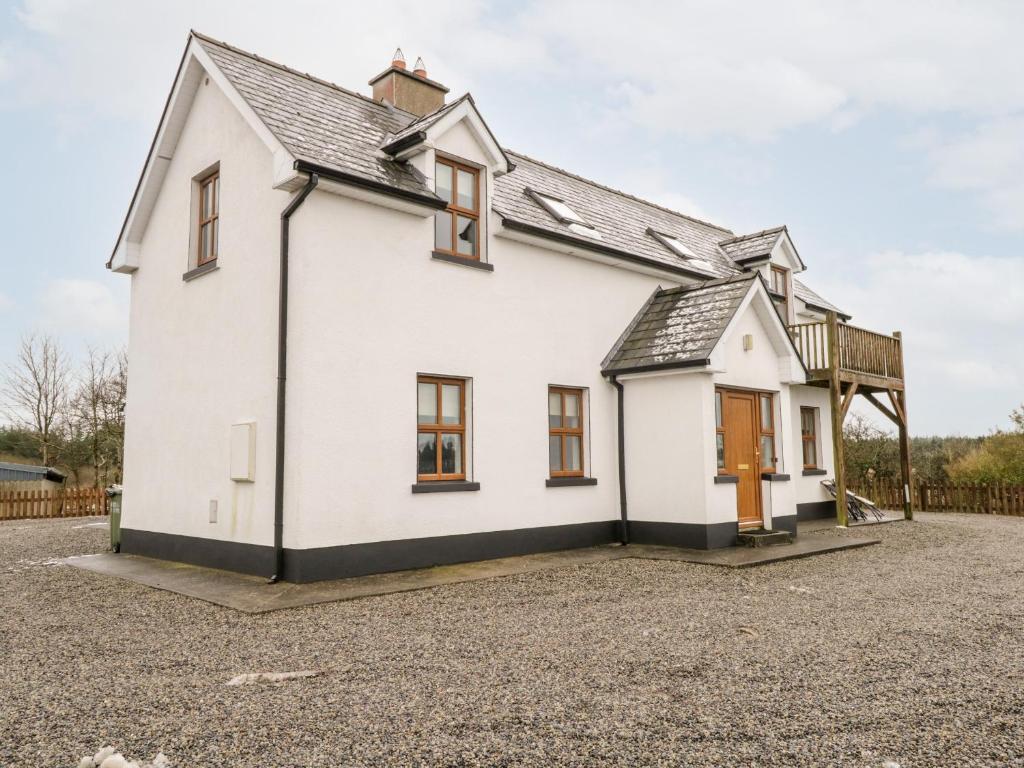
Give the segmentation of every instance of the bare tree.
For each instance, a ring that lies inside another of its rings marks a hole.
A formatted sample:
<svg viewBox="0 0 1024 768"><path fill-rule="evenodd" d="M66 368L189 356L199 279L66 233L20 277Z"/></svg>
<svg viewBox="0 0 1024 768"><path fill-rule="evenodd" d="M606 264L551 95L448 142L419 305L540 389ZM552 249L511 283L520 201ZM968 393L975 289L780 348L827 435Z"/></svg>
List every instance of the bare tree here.
<svg viewBox="0 0 1024 768"><path fill-rule="evenodd" d="M32 334L22 338L15 361L7 366L3 392L10 420L32 431L39 445L39 452L44 465L49 465L55 454L60 428L67 415L71 373L68 358L57 340L50 336Z"/></svg>
<svg viewBox="0 0 1024 768"><path fill-rule="evenodd" d="M104 441L105 413L105 404L107 381L110 375L110 354L89 347L83 368L78 378L78 385L71 403L71 411L75 435L84 438L88 458L93 470L93 482L96 487L102 487L101 467L105 469L107 457L102 449Z"/></svg>

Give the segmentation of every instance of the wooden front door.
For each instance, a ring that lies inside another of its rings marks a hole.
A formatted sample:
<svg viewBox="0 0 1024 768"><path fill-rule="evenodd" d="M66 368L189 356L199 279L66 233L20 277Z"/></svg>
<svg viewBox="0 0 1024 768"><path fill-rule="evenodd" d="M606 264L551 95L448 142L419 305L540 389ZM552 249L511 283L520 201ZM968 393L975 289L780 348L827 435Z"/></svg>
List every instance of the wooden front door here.
<svg viewBox="0 0 1024 768"><path fill-rule="evenodd" d="M757 425L757 394L749 392L722 390L725 464L723 473L738 476L737 493L737 509L740 528L762 527L760 464L757 451L758 432Z"/></svg>

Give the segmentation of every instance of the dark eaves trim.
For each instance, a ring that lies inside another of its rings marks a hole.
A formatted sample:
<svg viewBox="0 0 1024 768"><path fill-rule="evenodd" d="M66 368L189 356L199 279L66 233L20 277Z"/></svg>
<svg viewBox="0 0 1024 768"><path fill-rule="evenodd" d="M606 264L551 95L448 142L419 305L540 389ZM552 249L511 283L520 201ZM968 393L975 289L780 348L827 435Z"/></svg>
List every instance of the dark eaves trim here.
<svg viewBox="0 0 1024 768"><path fill-rule="evenodd" d="M293 167L299 172L319 175L321 178L391 196L407 200L439 210L447 208L447 203L436 195L405 190L380 182L347 172L313 163L305 160L296 160Z"/></svg>
<svg viewBox="0 0 1024 768"><path fill-rule="evenodd" d="M761 254L738 258L732 259L738 264L744 265L759 261L766 261L770 260L771 254L766 252L765 254Z"/></svg>
<svg viewBox="0 0 1024 768"><path fill-rule="evenodd" d="M417 145L426 140L426 133L423 131L416 131L396 141L382 147L382 151L393 156L398 154L406 149Z"/></svg>
<svg viewBox="0 0 1024 768"><path fill-rule="evenodd" d="M502 223L506 228L550 240L576 246L588 250L659 270L664 272L683 276L700 281L708 281L708 275L706 274L671 265L608 246L590 239L572 236L552 231L513 219L502 217Z"/></svg>
<svg viewBox="0 0 1024 768"><path fill-rule="evenodd" d="M289 249L290 218L318 184L319 178L316 173L311 173L306 184L291 200L280 215L279 315L278 320L276 410L274 513L274 571L268 581L275 583L284 577L283 519L285 450L288 309Z"/></svg>
<svg viewBox="0 0 1024 768"><path fill-rule="evenodd" d="M709 358L702 359L686 360L636 366L621 369L605 370L601 374L608 376L615 376L636 373L677 369L682 369L707 366L711 362Z"/></svg>

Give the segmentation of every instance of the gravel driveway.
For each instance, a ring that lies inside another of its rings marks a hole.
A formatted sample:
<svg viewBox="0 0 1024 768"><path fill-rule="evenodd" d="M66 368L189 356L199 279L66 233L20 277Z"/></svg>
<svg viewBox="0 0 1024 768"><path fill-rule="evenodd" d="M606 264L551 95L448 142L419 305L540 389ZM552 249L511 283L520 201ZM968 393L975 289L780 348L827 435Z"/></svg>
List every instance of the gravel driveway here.
<svg viewBox="0 0 1024 768"><path fill-rule="evenodd" d="M253 616L61 565L48 559L104 550L106 531L81 520L0 523L0 766L74 766L80 757L110 743L139 761L162 749L174 766L538 765L976 766L1024 766L1024 519L922 514L919 521L873 527L882 545L740 571L671 562L623 560ZM229 687L225 682L244 672L318 670L321 676Z"/></svg>

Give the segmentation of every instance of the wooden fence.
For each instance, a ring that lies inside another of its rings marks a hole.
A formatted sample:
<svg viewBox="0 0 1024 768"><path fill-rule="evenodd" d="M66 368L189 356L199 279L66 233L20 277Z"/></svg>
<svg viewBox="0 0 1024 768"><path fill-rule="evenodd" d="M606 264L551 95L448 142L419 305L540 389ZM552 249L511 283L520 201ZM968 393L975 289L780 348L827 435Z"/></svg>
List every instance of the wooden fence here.
<svg viewBox="0 0 1024 768"><path fill-rule="evenodd" d="M89 488L65 488L50 490L7 490L0 483L0 521L45 518L76 517L105 515L109 512L108 497L103 489Z"/></svg>
<svg viewBox="0 0 1024 768"><path fill-rule="evenodd" d="M1024 487L1002 484L942 483L916 483L911 488L913 508L923 511L940 511L1024 516ZM851 484L850 488L854 493L872 500L879 507L885 509L902 509L904 489L897 479Z"/></svg>

